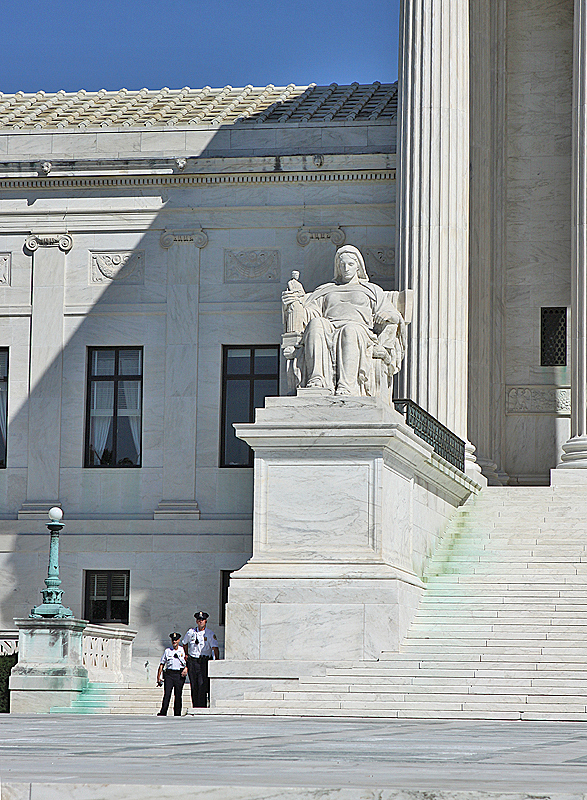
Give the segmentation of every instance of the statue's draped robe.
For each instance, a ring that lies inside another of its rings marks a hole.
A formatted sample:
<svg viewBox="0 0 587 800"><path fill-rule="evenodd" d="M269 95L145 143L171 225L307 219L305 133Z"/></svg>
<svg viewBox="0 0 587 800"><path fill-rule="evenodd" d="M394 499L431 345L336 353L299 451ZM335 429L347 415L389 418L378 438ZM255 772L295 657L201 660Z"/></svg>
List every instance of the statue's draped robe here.
<svg viewBox="0 0 587 800"><path fill-rule="evenodd" d="M364 280L342 284L329 283L322 285L302 299L305 329L302 338L304 353L302 369L302 385L318 385L355 395L371 394L372 360L371 355L374 345L378 344L377 335L373 332L375 315L391 320L399 314L388 293L376 285Z"/></svg>

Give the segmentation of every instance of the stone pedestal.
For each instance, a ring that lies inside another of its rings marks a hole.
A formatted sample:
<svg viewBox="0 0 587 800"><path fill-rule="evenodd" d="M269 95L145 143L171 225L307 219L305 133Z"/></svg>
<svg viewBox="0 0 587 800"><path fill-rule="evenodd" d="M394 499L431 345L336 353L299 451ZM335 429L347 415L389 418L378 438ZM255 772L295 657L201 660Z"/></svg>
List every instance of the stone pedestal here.
<svg viewBox="0 0 587 800"><path fill-rule="evenodd" d="M27 618L13 620L19 631L19 661L12 671L9 686L11 694L11 713L46 713L54 706L70 706L72 702L86 686L88 681L88 672L83 666L83 653L82 636L88 622L77 619L32 619Z"/></svg>
<svg viewBox="0 0 587 800"><path fill-rule="evenodd" d="M242 692L250 681L259 689L268 675L283 677L285 662L291 678L306 671L309 663L376 660L382 650L397 650L413 616L423 590L422 573L451 515L480 485L442 459L406 425L402 416L380 399L333 396L323 390L304 389L295 397L267 398L265 409L258 409L255 423L235 425L237 435L255 449L255 497L253 558L231 577L226 626L226 661L211 664L213 702ZM257 671L251 670L250 661L259 662Z"/></svg>

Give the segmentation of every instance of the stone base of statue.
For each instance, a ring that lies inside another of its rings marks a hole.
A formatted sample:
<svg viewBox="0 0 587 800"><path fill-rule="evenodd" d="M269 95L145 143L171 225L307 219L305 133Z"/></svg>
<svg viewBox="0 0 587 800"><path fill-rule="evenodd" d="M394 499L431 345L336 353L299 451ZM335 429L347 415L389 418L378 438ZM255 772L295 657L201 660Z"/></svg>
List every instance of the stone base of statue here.
<svg viewBox="0 0 587 800"><path fill-rule="evenodd" d="M12 670L9 683L11 713L48 713L53 706L70 706L88 684L88 673L83 664L82 636L88 621L71 618L39 619L22 618L13 620L19 631L19 661Z"/></svg>
<svg viewBox="0 0 587 800"><path fill-rule="evenodd" d="M211 664L212 702L237 699L252 687L263 691L278 680L292 680L304 674L319 674L324 664L376 660L382 650L397 650L408 628L424 588L422 577L427 561L454 512L480 485L439 456L406 425L402 416L380 398L335 396L322 389L300 389L295 397L267 398L265 408L257 410L255 423L235 425L237 435L255 450L255 493L253 558L231 577L226 625L226 660Z"/></svg>

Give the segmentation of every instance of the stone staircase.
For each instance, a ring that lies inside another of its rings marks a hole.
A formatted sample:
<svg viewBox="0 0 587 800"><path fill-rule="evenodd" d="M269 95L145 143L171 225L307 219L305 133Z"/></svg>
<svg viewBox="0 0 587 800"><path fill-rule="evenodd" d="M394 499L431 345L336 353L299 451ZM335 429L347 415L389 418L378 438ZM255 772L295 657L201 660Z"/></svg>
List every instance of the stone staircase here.
<svg viewBox="0 0 587 800"><path fill-rule="evenodd" d="M106 714L145 715L152 716L157 714L160 709L163 693L163 688L146 686L142 684L125 683L125 684L91 682L88 686L73 703L71 707L52 707L49 713L82 714ZM185 683L183 694L183 714L191 707L191 700L189 683ZM168 716L173 716L173 694L172 696Z"/></svg>
<svg viewBox="0 0 587 800"><path fill-rule="evenodd" d="M358 663L350 668L332 668L326 676L302 678L295 684L275 684L271 692L250 692L236 707L234 701L220 702L207 713L369 717L556 720L587 720L587 492L579 487L491 488L461 508L428 570L427 591L399 653L383 652L378 661Z"/></svg>

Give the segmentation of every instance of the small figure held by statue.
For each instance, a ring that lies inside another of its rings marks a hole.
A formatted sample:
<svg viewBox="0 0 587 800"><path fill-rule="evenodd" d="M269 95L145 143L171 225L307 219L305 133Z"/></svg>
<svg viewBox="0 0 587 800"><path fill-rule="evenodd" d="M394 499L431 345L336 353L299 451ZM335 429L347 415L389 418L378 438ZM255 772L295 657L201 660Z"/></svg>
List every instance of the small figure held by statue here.
<svg viewBox="0 0 587 800"><path fill-rule="evenodd" d="M320 286L310 293L305 292L296 269L282 296L285 332L282 338L282 350L288 365L288 378L292 392L299 388L319 388L328 390L337 395L364 396L381 396L390 401L393 375L399 371L406 351L406 326L411 317L411 292L390 292L369 281L362 255L355 246L346 245L336 250L334 267L334 281Z"/></svg>
<svg viewBox="0 0 587 800"><path fill-rule="evenodd" d="M304 311L302 301L306 294L303 286L299 280L300 274L298 270L293 270L291 274L291 278L288 282L287 287L287 292L296 297L292 302L284 306L284 331L289 333L294 332L301 333L303 329Z"/></svg>

